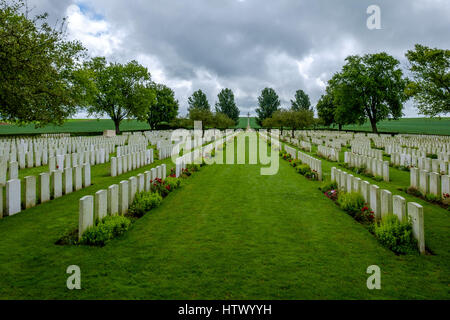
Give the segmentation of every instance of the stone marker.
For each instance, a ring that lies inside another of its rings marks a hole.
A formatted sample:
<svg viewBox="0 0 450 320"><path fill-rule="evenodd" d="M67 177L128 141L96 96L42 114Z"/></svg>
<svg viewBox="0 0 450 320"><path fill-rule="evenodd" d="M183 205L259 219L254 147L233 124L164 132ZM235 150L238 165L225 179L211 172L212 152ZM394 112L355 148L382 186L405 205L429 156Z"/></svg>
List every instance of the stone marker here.
<svg viewBox="0 0 450 320"><path fill-rule="evenodd" d="M119 210L119 186L116 184L109 186L108 191L108 213L112 216L114 216L118 214Z"/></svg>
<svg viewBox="0 0 450 320"><path fill-rule="evenodd" d="M145 188L145 175L141 173L139 175L138 173L137 179L138 185L137 190L138 188L138 192L143 192Z"/></svg>
<svg viewBox="0 0 450 320"><path fill-rule="evenodd" d="M381 217L382 219L389 214L392 214L393 212L393 206L392 193L389 191L384 189L380 191L381 203Z"/></svg>
<svg viewBox="0 0 450 320"><path fill-rule="evenodd" d="M53 180L53 193L54 199L58 198L62 196L62 171L58 170L54 170L52 174Z"/></svg>
<svg viewBox="0 0 450 320"><path fill-rule="evenodd" d="M19 166L17 162L10 162L9 167L9 179L11 180L20 178L19 177Z"/></svg>
<svg viewBox="0 0 450 320"><path fill-rule="evenodd" d="M44 173L39 174L40 180L40 203L44 203L50 200L50 175L48 172L44 172Z"/></svg>
<svg viewBox="0 0 450 320"><path fill-rule="evenodd" d="M16 179L12 179L14 180L8 180L6 183L6 212L8 216L11 216L16 214L20 212L21 210L21 185L20 180Z"/></svg>
<svg viewBox="0 0 450 320"><path fill-rule="evenodd" d="M90 186L91 184L91 170L90 165L89 163L85 163L83 167L83 187L85 188Z"/></svg>
<svg viewBox="0 0 450 320"><path fill-rule="evenodd" d="M119 189L119 214L123 216L124 215L128 212L128 208L129 204L128 205L129 198L129 194L128 196L129 190L129 182L125 180L120 182Z"/></svg>
<svg viewBox="0 0 450 320"><path fill-rule="evenodd" d="M64 171L64 192L65 194L69 194L73 192L73 175L72 168L65 168Z"/></svg>
<svg viewBox="0 0 450 320"><path fill-rule="evenodd" d="M393 212L398 218L400 222L407 221L406 210L406 199L398 195L395 195L392 197L393 201Z"/></svg>
<svg viewBox="0 0 450 320"><path fill-rule="evenodd" d="M74 183L75 191L82 189L82 168L81 166L77 166L75 167L74 168Z"/></svg>
<svg viewBox="0 0 450 320"><path fill-rule="evenodd" d="M370 206L372 210L374 213L376 220L379 221L381 220L381 216L380 199L380 190L378 186L376 185L370 185Z"/></svg>
<svg viewBox="0 0 450 320"><path fill-rule="evenodd" d="M429 193L434 195L439 196L441 195L441 178L439 173L435 172L431 172L429 175L430 180L429 183Z"/></svg>
<svg viewBox="0 0 450 320"><path fill-rule="evenodd" d="M148 192L151 190L151 182L150 182L152 179L151 173L150 171L146 171L144 172L145 176L145 191Z"/></svg>
<svg viewBox="0 0 450 320"><path fill-rule="evenodd" d="M370 183L368 181L363 180L361 183L360 187L361 189L361 193L367 204L368 203L370 202Z"/></svg>
<svg viewBox="0 0 450 320"><path fill-rule="evenodd" d="M116 177L117 175L117 158L113 157L111 159L111 175L112 177Z"/></svg>
<svg viewBox="0 0 450 320"><path fill-rule="evenodd" d="M107 190L98 190L95 195L94 214L94 221L102 221L103 218L107 216L108 196Z"/></svg>
<svg viewBox="0 0 450 320"><path fill-rule="evenodd" d="M134 176L129 178L129 204L130 206L133 202L136 195L137 189L137 178Z"/></svg>
<svg viewBox="0 0 450 320"><path fill-rule="evenodd" d="M424 227L423 207L415 202L408 202L408 215L411 219L413 235L418 242L418 247L421 254L425 253Z"/></svg>
<svg viewBox="0 0 450 320"><path fill-rule="evenodd" d="M93 226L94 224L94 198L91 196L86 196L82 198L81 197L79 204L79 232L78 236L80 240L83 234L88 228Z"/></svg>
<svg viewBox="0 0 450 320"><path fill-rule="evenodd" d="M27 209L36 206L36 177L34 176L28 176L24 178L25 180L25 208Z"/></svg>

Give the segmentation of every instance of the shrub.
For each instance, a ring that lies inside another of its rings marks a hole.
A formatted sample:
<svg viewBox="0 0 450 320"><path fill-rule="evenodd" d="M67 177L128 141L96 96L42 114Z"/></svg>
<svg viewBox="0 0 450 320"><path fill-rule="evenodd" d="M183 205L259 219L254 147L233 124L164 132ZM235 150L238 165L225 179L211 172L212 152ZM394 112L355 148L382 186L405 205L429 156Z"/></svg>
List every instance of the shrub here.
<svg viewBox="0 0 450 320"><path fill-rule="evenodd" d="M383 177L379 176L374 176L373 179L378 182L380 182L384 180Z"/></svg>
<svg viewBox="0 0 450 320"><path fill-rule="evenodd" d="M416 188L412 186L408 188L407 188L406 192L409 194L410 194L417 197L421 197L423 196L421 192L421 191Z"/></svg>
<svg viewBox="0 0 450 320"><path fill-rule="evenodd" d="M305 164L302 164L298 166L297 165L296 169L299 174L305 175L309 172L311 172L311 170L309 166Z"/></svg>
<svg viewBox="0 0 450 320"><path fill-rule="evenodd" d="M374 231L376 236L380 242L382 244L397 254L417 253L417 243L413 236L412 231L412 225L408 222L400 222L396 215L389 215L384 217L382 221L379 226L375 225Z"/></svg>
<svg viewBox="0 0 450 320"><path fill-rule="evenodd" d="M443 196L442 202L445 206L446 205L450 206L450 194L448 193L444 193Z"/></svg>
<svg viewBox="0 0 450 320"><path fill-rule="evenodd" d="M441 202L441 197L433 194L426 194L425 197L426 200L430 202L437 203L437 202Z"/></svg>
<svg viewBox="0 0 450 320"><path fill-rule="evenodd" d="M355 217L361 210L365 205L365 201L363 197L363 196L358 193L354 192L350 192L352 193L341 193L338 198L338 203L343 210L344 210L352 216Z"/></svg>
<svg viewBox="0 0 450 320"><path fill-rule="evenodd" d="M361 223L366 224L372 224L374 221L374 212L370 210L368 206L364 206L359 212L355 214L355 219Z"/></svg>
<svg viewBox="0 0 450 320"><path fill-rule="evenodd" d="M196 172L200 170L200 165L196 164L189 164L188 166L187 164L187 169L191 172Z"/></svg>
<svg viewBox="0 0 450 320"><path fill-rule="evenodd" d="M338 189L332 189L324 192L325 196L326 196L330 199L334 201L338 201L337 200L339 196L339 192Z"/></svg>
<svg viewBox="0 0 450 320"><path fill-rule="evenodd" d="M157 193L147 192L141 192L136 194L135 198L129 209L128 214L132 216L137 218L141 217L146 213L152 209L158 207L161 203L162 199L161 195Z"/></svg>
<svg viewBox="0 0 450 320"><path fill-rule="evenodd" d="M165 184L170 186L171 191L176 189L180 187L181 181L180 179L172 177L169 177L165 179Z"/></svg>
<svg viewBox="0 0 450 320"><path fill-rule="evenodd" d="M428 157L432 159L438 159L438 158L437 154L427 154L427 158Z"/></svg>
<svg viewBox="0 0 450 320"><path fill-rule="evenodd" d="M326 191L334 190L338 188L337 183L334 181L324 181L319 189L320 190L323 192L328 192Z"/></svg>
<svg viewBox="0 0 450 320"><path fill-rule="evenodd" d="M96 246L103 246L110 240L121 235L129 229L131 222L128 218L121 216L107 216L100 222L97 225L90 228L84 233L80 241L81 244Z"/></svg>

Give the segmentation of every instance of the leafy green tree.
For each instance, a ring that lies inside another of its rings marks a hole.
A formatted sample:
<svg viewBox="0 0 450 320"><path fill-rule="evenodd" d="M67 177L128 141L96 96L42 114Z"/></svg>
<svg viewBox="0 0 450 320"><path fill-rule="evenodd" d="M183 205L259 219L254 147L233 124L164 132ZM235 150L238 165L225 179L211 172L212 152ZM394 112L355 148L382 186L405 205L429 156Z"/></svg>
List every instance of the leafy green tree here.
<svg viewBox="0 0 450 320"><path fill-rule="evenodd" d="M409 70L411 71L414 80L409 83L406 89L406 94L411 97L412 96L415 100L420 112L425 115L434 116L442 114L450 113L450 50L444 49L431 48L417 44L415 44L415 50L409 50L406 54L410 64Z"/></svg>
<svg viewBox="0 0 450 320"><path fill-rule="evenodd" d="M336 123L348 123L350 122L362 124L368 119L372 127L373 133L378 133L376 124L381 120L388 118L397 119L402 116L403 102L408 99L404 93L407 81L403 77L403 73L399 66L399 61L393 57L383 52L375 54L367 54L362 57L358 56L350 56L346 58L347 63L343 67L341 72L334 75L330 82L333 88L334 103L337 108L335 114L335 118L344 120Z"/></svg>
<svg viewBox="0 0 450 320"><path fill-rule="evenodd" d="M147 121L151 129L156 129L157 125L163 122L170 122L177 117L179 107L178 102L175 98L174 91L170 88L162 84L152 83L146 87L149 91L149 95L153 94L156 96L155 99L151 99L151 96L147 99L148 103L145 113L141 116L142 120Z"/></svg>
<svg viewBox="0 0 450 320"><path fill-rule="evenodd" d="M280 100L274 89L270 88L264 88L261 93L258 99L259 108L256 109L257 117L257 124L262 125L263 120L271 117L274 112L277 111L280 105Z"/></svg>
<svg viewBox="0 0 450 320"><path fill-rule="evenodd" d="M311 104L309 96L302 90L300 89L296 91L295 96L295 100L291 100L291 109L295 111L304 110L311 110Z"/></svg>
<svg viewBox="0 0 450 320"><path fill-rule="evenodd" d="M216 112L213 117L213 125L215 128L223 130L226 129L235 127L236 123L235 120L232 119L224 113L218 112Z"/></svg>
<svg viewBox="0 0 450 320"><path fill-rule="evenodd" d="M208 109L201 108L195 107L197 108L191 108L189 111L189 119L193 121L202 121L202 126L204 127L213 125L213 116L212 112Z"/></svg>
<svg viewBox="0 0 450 320"><path fill-rule="evenodd" d="M42 126L49 123L62 124L65 119L76 113L77 107L86 105L87 79L81 67L81 61L85 56L85 50L79 41L67 41L64 31L65 25L65 19L59 26L51 27L47 22L47 13L39 15L32 18L28 18L29 13L26 8L26 3L21 0L14 0L10 1L0 0L0 117L4 120L20 124L33 123L37 126Z"/></svg>
<svg viewBox="0 0 450 320"><path fill-rule="evenodd" d="M312 110L301 110L297 111L293 110L279 109L273 113L272 117L266 118L263 122L263 127L270 128L279 128L283 131L283 128L290 128L292 131L292 135L294 134L294 130L300 130L308 128L314 125L314 114Z"/></svg>
<svg viewBox="0 0 450 320"><path fill-rule="evenodd" d="M234 98L234 95L231 89L226 88L221 90L221 91L218 95L218 102L216 102L215 107L217 113L221 113L226 115L231 119L235 121L236 124L239 119L239 117L240 111L236 105Z"/></svg>
<svg viewBox="0 0 450 320"><path fill-rule="evenodd" d="M333 102L333 98L330 94L326 93L327 94L322 95L318 102L317 103L316 107L318 114L319 118L325 126L329 126L336 123L335 120L335 115L336 107ZM342 124L339 124L339 129L341 129Z"/></svg>
<svg viewBox="0 0 450 320"><path fill-rule="evenodd" d="M91 100L91 104L88 108L89 114L94 114L100 116L107 115L113 120L115 127L116 133L120 133L120 124L122 120L130 118L142 118L149 105L155 104L156 96L154 90L149 90L150 80L150 74L146 68L134 61L125 64L113 63L107 64L106 59L102 57L96 57L86 63L85 67L89 72L91 76L91 80L95 87L95 92Z"/></svg>
<svg viewBox="0 0 450 320"><path fill-rule="evenodd" d="M188 106L189 104L188 111L192 109L200 109L210 111L210 105L207 98L206 94L200 89L199 90L193 93L188 99Z"/></svg>

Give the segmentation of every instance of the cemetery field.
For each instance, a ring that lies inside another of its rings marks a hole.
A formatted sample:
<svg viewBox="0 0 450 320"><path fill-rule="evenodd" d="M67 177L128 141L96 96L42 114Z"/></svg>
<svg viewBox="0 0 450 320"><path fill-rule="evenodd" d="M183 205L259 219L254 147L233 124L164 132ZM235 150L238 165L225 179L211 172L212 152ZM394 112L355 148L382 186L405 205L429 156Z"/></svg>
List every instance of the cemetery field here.
<svg viewBox="0 0 450 320"><path fill-rule="evenodd" d="M449 267L448 236L448 212L436 206L413 199L424 205L426 242L434 255L416 255L398 256L379 244L373 235L317 190L321 182L311 181L298 174L286 161L281 160L278 174L271 176L260 176L260 165L218 165L206 166L183 182L183 186L169 195L160 206L136 221L126 234L112 241L102 248L82 246L60 246L54 244L64 233L78 226L78 199L163 163L167 164L169 173L173 164L167 159L116 177L110 177L108 164L92 166L92 186L0 220L0 274L0 299L448 299ZM77 264L81 269L81 290L66 290L66 267ZM382 290L367 290L367 267L375 264L381 267ZM380 186L394 190L405 178L402 171L393 169L392 184ZM329 176L333 163L322 160L324 173Z"/></svg>

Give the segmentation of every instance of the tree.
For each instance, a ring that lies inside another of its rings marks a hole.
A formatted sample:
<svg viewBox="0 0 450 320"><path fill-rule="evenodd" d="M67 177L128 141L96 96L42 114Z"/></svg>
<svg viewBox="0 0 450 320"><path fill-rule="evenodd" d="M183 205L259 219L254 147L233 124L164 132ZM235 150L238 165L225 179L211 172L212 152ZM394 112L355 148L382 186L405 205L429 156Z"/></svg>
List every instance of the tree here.
<svg viewBox="0 0 450 320"><path fill-rule="evenodd" d="M215 105L216 113L222 113L226 115L236 123L239 119L240 110L238 108L235 103L234 99L234 95L231 89L226 88L221 90L221 91L218 95L218 100L219 100Z"/></svg>
<svg viewBox="0 0 450 320"><path fill-rule="evenodd" d="M343 67L341 72L334 75L330 82L333 88L333 101L337 108L335 112L336 119L344 119L336 123L349 123L349 122L362 124L368 119L372 127L373 133L378 133L376 124L381 120L388 118L397 119L402 116L403 102L407 99L404 93L407 81L403 77L402 71L399 67L399 61L393 57L383 52L375 54L367 54L362 57L358 56L350 56L346 58L347 63Z"/></svg>
<svg viewBox="0 0 450 320"><path fill-rule="evenodd" d="M207 98L206 94L200 89L199 90L193 93L191 97L188 98L188 106L189 104L188 111L189 111L194 108L206 110L210 111L210 105Z"/></svg>
<svg viewBox="0 0 450 320"><path fill-rule="evenodd" d="M130 118L142 118L149 105L155 104L156 95L153 90L149 90L150 80L150 74L146 68L140 65L136 61L132 61L124 65L117 63L111 63L108 65L105 58L101 57L97 57L89 61L85 65L85 69L90 71L91 80L95 87L95 93L92 98L91 105L88 109L89 114L94 114L99 116L106 115L110 117L114 122L116 133L120 134L120 122L125 119Z"/></svg>
<svg viewBox="0 0 450 320"><path fill-rule="evenodd" d="M261 94L258 98L259 108L256 109L257 116L257 121L259 125L262 125L263 120L271 117L274 112L277 111L279 106L280 106L280 102L279 98L274 89L270 88L266 88L262 90Z"/></svg>
<svg viewBox="0 0 450 320"><path fill-rule="evenodd" d="M234 127L236 124L235 120L232 119L225 114L217 111L213 117L213 125L215 128L223 130L226 129Z"/></svg>
<svg viewBox="0 0 450 320"><path fill-rule="evenodd" d="M291 100L291 109L295 111L304 110L311 110L311 105L309 96L302 90L301 89L296 91L295 96L295 100Z"/></svg>
<svg viewBox="0 0 450 320"><path fill-rule="evenodd" d="M178 102L175 98L174 91L170 88L162 84L152 83L146 87L150 94L154 94L156 96L154 100L150 97L147 99L148 103L145 113L141 115L141 119L147 121L151 129L156 129L157 125L163 122L170 122L175 119L178 113Z"/></svg>
<svg viewBox="0 0 450 320"><path fill-rule="evenodd" d="M213 125L213 115L211 111L207 109L197 107L195 108L191 108L189 111L189 119L193 121L202 121L202 126L204 127Z"/></svg>
<svg viewBox="0 0 450 320"><path fill-rule="evenodd" d="M324 126L329 126L336 123L335 120L335 115L336 107L333 102L333 98L331 94L325 93L327 94L322 95L318 102L317 103L316 107L320 121L321 119ZM341 130L341 124L339 124L339 130Z"/></svg>
<svg viewBox="0 0 450 320"><path fill-rule="evenodd" d="M285 127L290 128L293 136L294 130L305 129L312 126L314 123L314 114L312 110L302 110L296 111L292 110L280 109L273 113L272 117L266 118L263 122L263 127L272 128L280 128L281 130Z"/></svg>
<svg viewBox="0 0 450 320"><path fill-rule="evenodd" d="M411 71L414 81L410 81L405 91L407 95L414 98L421 114L432 116L440 114L450 113L450 50L437 49L437 48L432 49L422 45L416 44L414 50L409 50L406 54L410 64L409 70Z"/></svg>
<svg viewBox="0 0 450 320"><path fill-rule="evenodd" d="M86 104L86 80L82 71L81 60L85 55L85 50L79 41L66 41L65 26L65 19L60 25L53 28L47 23L47 13L38 15L30 19L24 1L20 0L7 1L0 0L0 117L5 120L20 124L33 123L37 126L42 126L49 123L62 124L65 119L76 113L78 107Z"/></svg>

